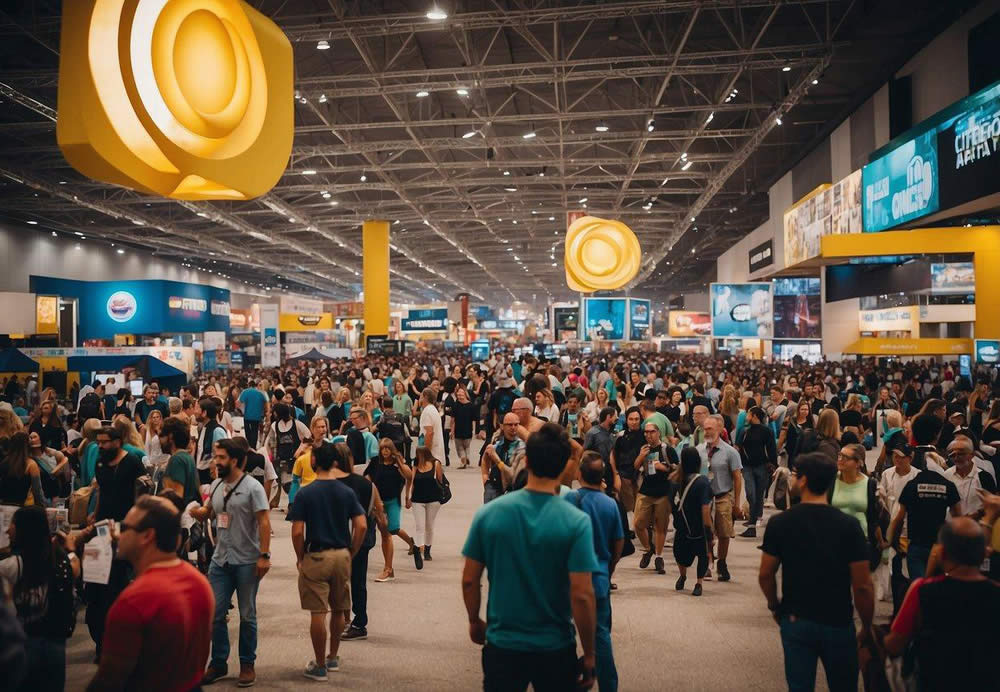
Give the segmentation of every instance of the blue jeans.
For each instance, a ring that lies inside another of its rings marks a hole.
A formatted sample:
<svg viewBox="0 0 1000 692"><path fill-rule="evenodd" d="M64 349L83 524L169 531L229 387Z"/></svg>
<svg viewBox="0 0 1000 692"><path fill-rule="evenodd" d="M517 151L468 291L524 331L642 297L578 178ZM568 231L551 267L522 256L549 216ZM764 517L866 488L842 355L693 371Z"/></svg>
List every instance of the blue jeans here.
<svg viewBox="0 0 1000 692"><path fill-rule="evenodd" d="M217 668L226 668L230 650L230 646L226 615L233 593L236 592L240 617L239 638L239 657L241 664L251 664L255 663L257 640L256 598L259 584L254 563L242 565L225 564L224 566L212 561L208 574L208 579L213 591L215 602L212 637L212 651L210 659L210 665Z"/></svg>
<svg viewBox="0 0 1000 692"><path fill-rule="evenodd" d="M742 470L744 485L749 507L749 520L756 521L762 517L764 506L764 497L767 489L769 478L767 466L762 464L757 466L744 466Z"/></svg>
<svg viewBox="0 0 1000 692"><path fill-rule="evenodd" d="M907 549L906 561L910 579L911 581L925 576L927 564L930 554L930 548L924 546L914 545L910 543Z"/></svg>
<svg viewBox="0 0 1000 692"><path fill-rule="evenodd" d="M854 623L838 626L828 625L791 616L783 616L780 625L781 636L784 651L785 671L789 692L811 691L815 689L817 659L822 661L830 692L853 691L858 690L858 678L859 668Z"/></svg>
<svg viewBox="0 0 1000 692"><path fill-rule="evenodd" d="M597 676L598 685L601 692L615 692L618 688L618 676L613 656L611 636L612 616L610 596L596 598L596 622L595 645Z"/></svg>

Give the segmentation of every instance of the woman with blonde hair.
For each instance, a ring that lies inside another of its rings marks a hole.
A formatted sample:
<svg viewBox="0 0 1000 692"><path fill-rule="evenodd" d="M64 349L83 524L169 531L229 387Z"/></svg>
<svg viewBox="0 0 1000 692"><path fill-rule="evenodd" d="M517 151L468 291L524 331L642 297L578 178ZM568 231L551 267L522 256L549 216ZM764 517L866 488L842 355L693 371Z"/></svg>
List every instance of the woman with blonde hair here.
<svg viewBox="0 0 1000 692"><path fill-rule="evenodd" d="M169 459L169 455L162 452L160 445L159 436L163 426L163 416L160 410L155 409L150 412L145 425L145 430L144 449L151 465L156 467L164 463Z"/></svg>
<svg viewBox="0 0 1000 692"><path fill-rule="evenodd" d="M12 409L4 407L0 409L0 457L2 457L5 451L7 441L16 433L23 429L23 425L20 418L14 413Z"/></svg>
<svg viewBox="0 0 1000 692"><path fill-rule="evenodd" d="M719 412L730 420L730 429L737 427L737 419L740 413L741 408L736 389L733 385L727 384L724 388L721 400L719 404Z"/></svg>
<svg viewBox="0 0 1000 692"><path fill-rule="evenodd" d="M416 523L414 555L415 564L419 570L425 560L431 560L430 549L433 541L435 520L441 505L441 484L443 477L442 463L435 459L430 448L423 446L416 449L416 460L413 467L414 479L407 487L406 508L412 509Z"/></svg>
<svg viewBox="0 0 1000 692"><path fill-rule="evenodd" d="M862 437L862 427L863 423L862 408L862 400L859 394L853 393L848 396L844 409L839 413L839 424L844 432L853 432L860 440Z"/></svg>
<svg viewBox="0 0 1000 692"><path fill-rule="evenodd" d="M592 424L597 424L600 412L604 407L611 406L609 402L609 395L606 388L601 387L597 389L595 399L589 402L584 409L584 412L590 420Z"/></svg>
<svg viewBox="0 0 1000 692"><path fill-rule="evenodd" d="M123 415L116 415L112 421L112 427L116 428L121 434L122 444L123 449L134 454L140 459L147 455L144 449L144 440L136 428L134 422Z"/></svg>
<svg viewBox="0 0 1000 692"><path fill-rule="evenodd" d="M401 498L404 488L408 490L413 478L413 473L391 440L385 438L379 442L379 457L368 464L363 475L372 481L378 491L384 505L384 521L379 521L378 526L385 565L383 571L374 581L381 583L394 580L393 558L394 554L393 536L399 536L414 552L415 542L401 527ZM422 561L417 564L422 568Z"/></svg>

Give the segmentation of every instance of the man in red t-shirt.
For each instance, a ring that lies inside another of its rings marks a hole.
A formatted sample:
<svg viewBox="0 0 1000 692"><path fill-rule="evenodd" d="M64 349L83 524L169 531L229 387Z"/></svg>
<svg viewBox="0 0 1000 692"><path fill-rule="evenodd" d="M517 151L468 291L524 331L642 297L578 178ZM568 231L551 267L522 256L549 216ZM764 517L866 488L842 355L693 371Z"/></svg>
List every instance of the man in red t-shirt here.
<svg viewBox="0 0 1000 692"><path fill-rule="evenodd" d="M208 657L214 604L213 593L206 578L192 566L176 557L180 532L180 513L166 498L144 496L137 501L125 517L118 540L118 557L130 561L138 577L119 596L108 613L99 668L88 691L128 689L149 692L186 692L199 686Z"/></svg>

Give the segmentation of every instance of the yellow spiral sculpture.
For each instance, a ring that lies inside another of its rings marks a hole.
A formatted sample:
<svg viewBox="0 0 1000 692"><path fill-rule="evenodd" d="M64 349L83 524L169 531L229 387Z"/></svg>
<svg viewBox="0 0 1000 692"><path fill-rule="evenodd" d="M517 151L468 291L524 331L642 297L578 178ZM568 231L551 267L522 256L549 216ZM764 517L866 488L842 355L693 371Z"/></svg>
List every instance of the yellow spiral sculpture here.
<svg viewBox="0 0 1000 692"><path fill-rule="evenodd" d="M57 141L68 161L82 173L96 179L178 199L246 199L266 193L279 180L288 162L294 133L293 60L290 42L274 23L241 0L68 0L63 6L58 102Z"/></svg>
<svg viewBox="0 0 1000 692"><path fill-rule="evenodd" d="M565 247L565 267L567 284L572 290L587 293L621 288L636 276L640 267L641 253L639 242L633 231L623 223L591 216L584 216L575 220L568 228Z"/></svg>

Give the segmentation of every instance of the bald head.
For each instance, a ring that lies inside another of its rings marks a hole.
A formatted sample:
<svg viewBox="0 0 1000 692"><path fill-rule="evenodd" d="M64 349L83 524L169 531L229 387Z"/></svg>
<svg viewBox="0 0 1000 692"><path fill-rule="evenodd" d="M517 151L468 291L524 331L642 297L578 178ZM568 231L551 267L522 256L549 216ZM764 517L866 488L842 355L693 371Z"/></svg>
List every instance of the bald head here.
<svg viewBox="0 0 1000 692"><path fill-rule="evenodd" d="M956 567L979 567L985 558L986 548L984 535L978 523L969 517L959 517L946 522L939 531L938 542L942 545L944 566L947 572Z"/></svg>
<svg viewBox="0 0 1000 692"><path fill-rule="evenodd" d="M513 440L517 435L517 428L520 423L519 415L513 412L509 412L504 415L502 422L502 433L507 440Z"/></svg>

